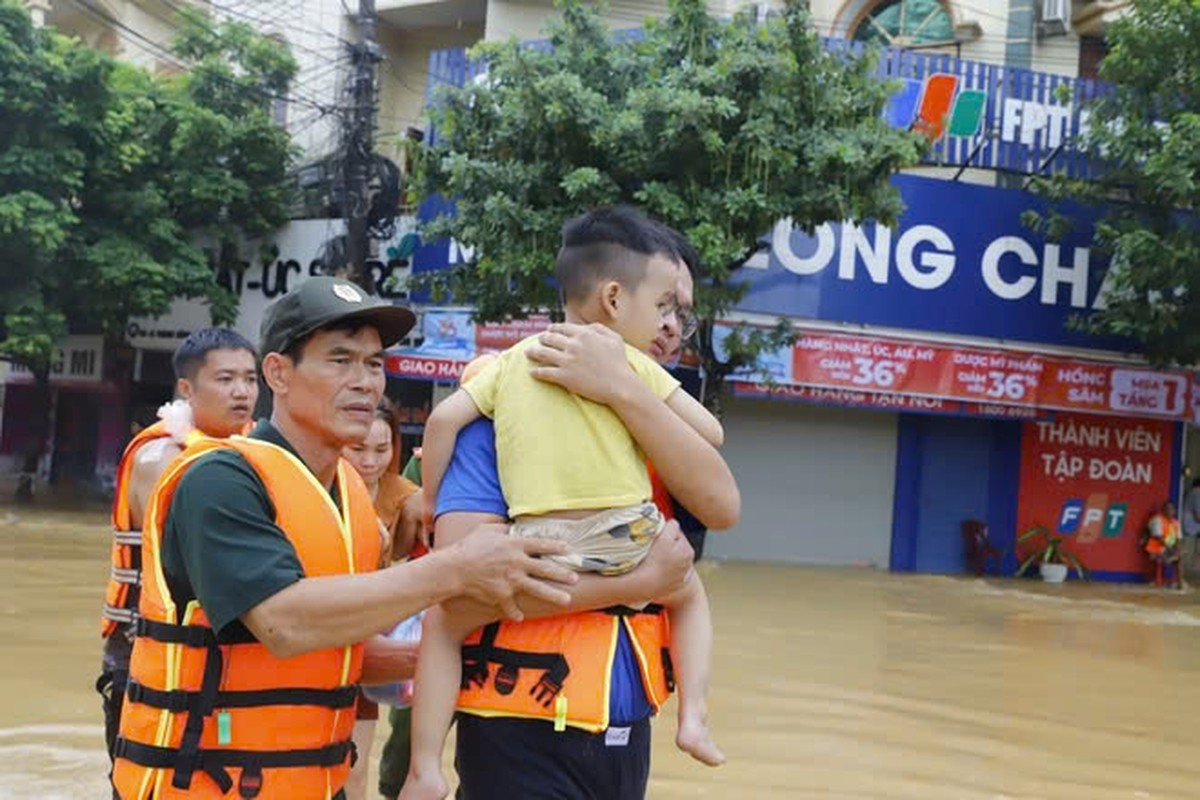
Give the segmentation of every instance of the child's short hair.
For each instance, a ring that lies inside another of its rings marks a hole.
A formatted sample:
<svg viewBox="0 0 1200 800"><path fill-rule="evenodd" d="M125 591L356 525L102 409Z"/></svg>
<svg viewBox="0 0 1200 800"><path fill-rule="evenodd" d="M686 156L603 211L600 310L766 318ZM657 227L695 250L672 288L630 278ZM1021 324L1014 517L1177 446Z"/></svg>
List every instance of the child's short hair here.
<svg viewBox="0 0 1200 800"><path fill-rule="evenodd" d="M603 280L614 280L630 290L635 289L645 277L648 259L660 254L678 262L681 258L676 238L669 229L626 205L596 209L567 221L562 230L561 247L557 258L555 275L566 302L583 300Z"/></svg>

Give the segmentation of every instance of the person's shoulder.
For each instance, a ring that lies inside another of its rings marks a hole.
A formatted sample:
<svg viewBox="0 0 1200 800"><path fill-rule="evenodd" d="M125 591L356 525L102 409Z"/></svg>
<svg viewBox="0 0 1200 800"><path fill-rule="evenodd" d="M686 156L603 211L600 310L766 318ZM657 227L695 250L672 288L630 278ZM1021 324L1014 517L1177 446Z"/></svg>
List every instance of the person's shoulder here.
<svg viewBox="0 0 1200 800"><path fill-rule="evenodd" d="M625 342L625 350L628 361L635 367L648 369L652 368L666 372L666 370L648 355L642 351Z"/></svg>
<svg viewBox="0 0 1200 800"><path fill-rule="evenodd" d="M134 455L134 471L162 469L182 452L182 448L171 437L161 437L149 441L138 448Z"/></svg>
<svg viewBox="0 0 1200 800"><path fill-rule="evenodd" d="M177 524L181 516L193 520L201 518L213 511L230 512L237 510L249 514L273 517L275 509L265 484L250 464L240 453L230 448L221 448L201 455L185 469L173 493L171 501L171 519Z"/></svg>
<svg viewBox="0 0 1200 800"><path fill-rule="evenodd" d="M197 457L180 478L177 492L204 490L205 491L217 491L242 485L263 485L261 480L245 457L233 448L218 448Z"/></svg>

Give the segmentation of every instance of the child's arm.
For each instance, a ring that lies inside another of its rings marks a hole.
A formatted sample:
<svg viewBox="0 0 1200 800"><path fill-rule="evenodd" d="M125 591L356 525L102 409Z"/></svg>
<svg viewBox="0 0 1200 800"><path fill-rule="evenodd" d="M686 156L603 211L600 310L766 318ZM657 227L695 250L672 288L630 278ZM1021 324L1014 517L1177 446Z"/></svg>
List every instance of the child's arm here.
<svg viewBox="0 0 1200 800"><path fill-rule="evenodd" d="M711 445L718 448L723 445L724 435L723 427L716 417L698 401L681 388L677 388L666 400L667 406L707 441Z"/></svg>
<svg viewBox="0 0 1200 800"><path fill-rule="evenodd" d="M460 389L435 407L426 422L422 448L422 487L425 499L424 510L427 526L431 525L439 486L451 460L459 432L482 415L474 400L466 391Z"/></svg>

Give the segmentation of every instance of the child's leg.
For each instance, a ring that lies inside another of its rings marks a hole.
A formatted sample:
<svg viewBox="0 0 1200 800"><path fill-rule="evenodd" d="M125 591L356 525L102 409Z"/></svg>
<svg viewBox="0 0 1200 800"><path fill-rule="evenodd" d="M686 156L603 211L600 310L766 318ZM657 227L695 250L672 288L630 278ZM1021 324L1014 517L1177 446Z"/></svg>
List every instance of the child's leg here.
<svg viewBox="0 0 1200 800"><path fill-rule="evenodd" d="M461 680L461 645L464 638L473 630L493 620L481 606L466 602L431 607L422 620L422 636L414 687L411 735L412 751L408 777L399 796L399 800L421 800L446 798L448 787L441 768L442 750L452 722Z"/></svg>
<svg viewBox="0 0 1200 800"><path fill-rule="evenodd" d="M676 741L678 747L706 765L717 766L725 762L726 756L713 742L707 724L706 697L711 667L712 649L712 623L706 593L698 575L692 570L684 587L661 602L670 610L671 634L670 648L678 695L678 727Z"/></svg>

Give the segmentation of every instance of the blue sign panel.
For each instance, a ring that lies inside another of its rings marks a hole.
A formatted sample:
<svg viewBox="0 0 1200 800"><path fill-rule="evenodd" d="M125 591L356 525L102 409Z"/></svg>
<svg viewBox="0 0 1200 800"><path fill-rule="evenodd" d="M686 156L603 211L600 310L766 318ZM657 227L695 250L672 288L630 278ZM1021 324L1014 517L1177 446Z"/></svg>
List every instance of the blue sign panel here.
<svg viewBox="0 0 1200 800"><path fill-rule="evenodd" d="M1098 212L1078 207L1064 208L1076 223L1073 230L1060 242L1046 242L1020 221L1026 210L1045 210L1044 202L1029 193L902 175L893 179L907 207L894 230L873 223L821 225L810 236L782 221L768 237L771 251L758 254L739 273L750 287L738 310L783 316L1110 350L1132 350L1127 341L1096 337L1068 327L1068 320L1101 307L1100 293L1108 263L1091 249L1092 228Z"/></svg>

